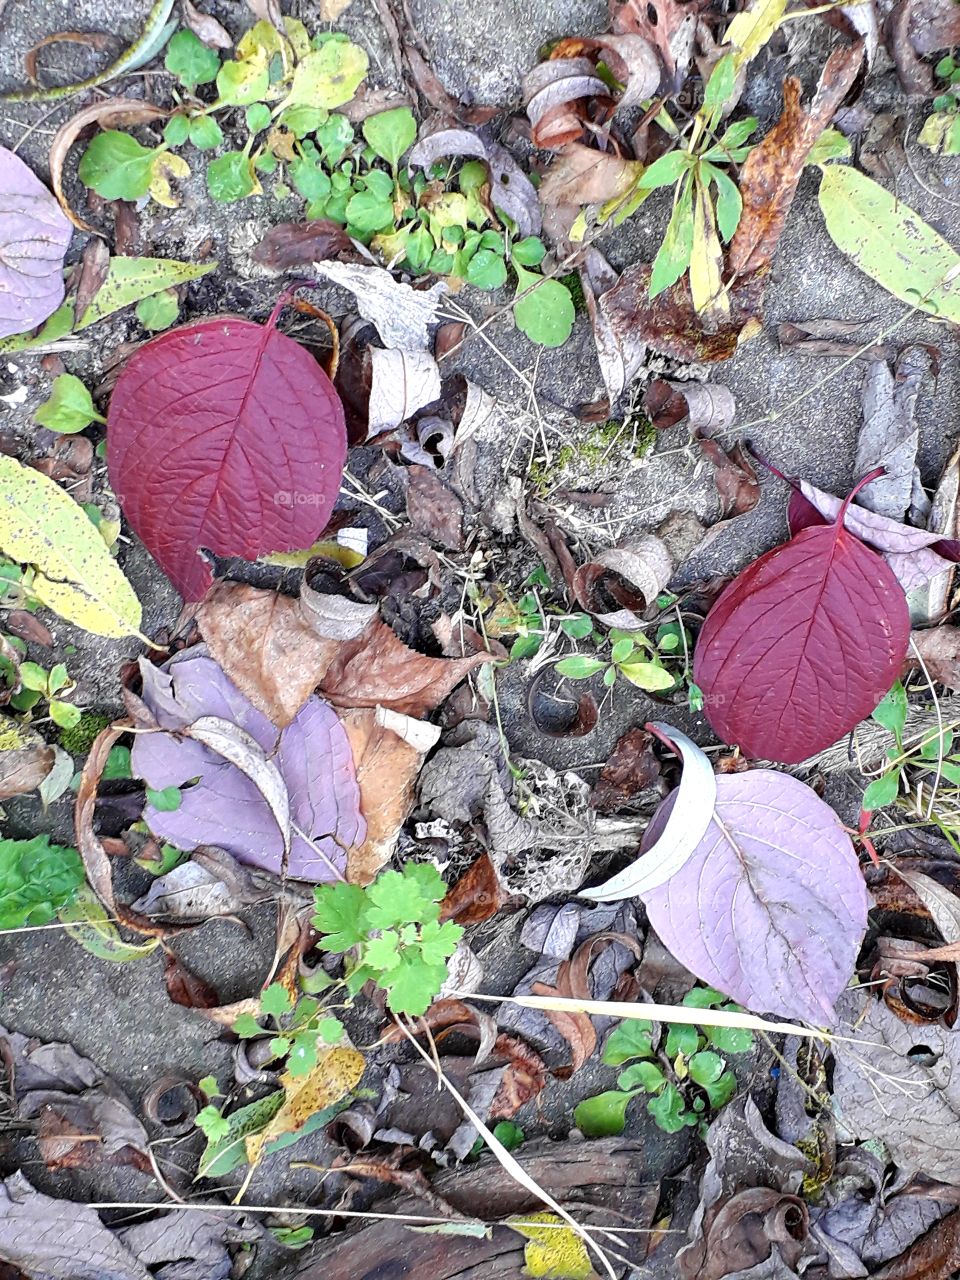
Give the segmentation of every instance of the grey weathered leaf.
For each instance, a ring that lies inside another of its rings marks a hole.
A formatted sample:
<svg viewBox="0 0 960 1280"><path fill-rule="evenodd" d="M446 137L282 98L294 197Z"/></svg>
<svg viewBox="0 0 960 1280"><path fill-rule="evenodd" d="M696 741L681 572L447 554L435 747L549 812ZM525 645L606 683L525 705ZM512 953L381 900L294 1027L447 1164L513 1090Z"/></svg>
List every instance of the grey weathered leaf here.
<svg viewBox="0 0 960 1280"><path fill-rule="evenodd" d="M429 351L431 343L430 328L439 322L437 312L441 299L448 291L448 286L441 280L426 290L415 290L408 284L396 280L385 268L330 261L314 263L315 270L320 277L347 289L354 295L359 313L373 324L387 347L403 351Z"/></svg>
<svg viewBox="0 0 960 1280"><path fill-rule="evenodd" d="M465 129L447 129L436 132L421 140L407 155L407 165L428 168L440 159L449 156L467 156L485 160L490 168L491 180L491 201L495 208L509 216L517 225L518 234L521 238L539 233L541 226L540 208L536 190L530 180L507 150L495 143L485 141L477 135Z"/></svg>
<svg viewBox="0 0 960 1280"><path fill-rule="evenodd" d="M859 433L854 473L860 477L882 465L885 473L864 487L857 496L856 502L869 510L896 520L903 518L916 492L923 493L916 462L919 433L916 417L916 403L921 383L931 364L930 354L925 347L911 346L900 352L893 371L885 361L874 361L867 369L863 393L863 425ZM925 520L926 510L919 515Z"/></svg>
<svg viewBox="0 0 960 1280"><path fill-rule="evenodd" d="M441 392L440 372L435 359L426 351L385 350L371 346L368 350L371 363L371 386L367 438L372 440L384 432L394 429L425 405L439 399Z"/></svg>

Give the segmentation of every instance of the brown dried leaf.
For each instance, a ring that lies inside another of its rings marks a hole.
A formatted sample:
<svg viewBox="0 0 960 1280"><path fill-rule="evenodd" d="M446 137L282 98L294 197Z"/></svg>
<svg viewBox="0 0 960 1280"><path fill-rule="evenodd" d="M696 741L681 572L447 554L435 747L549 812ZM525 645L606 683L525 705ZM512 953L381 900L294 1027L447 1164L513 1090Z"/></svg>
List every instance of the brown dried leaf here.
<svg viewBox="0 0 960 1280"><path fill-rule="evenodd" d="M641 35L658 50L664 69L664 76L660 86L661 92L669 94L678 91L685 75L692 54L698 11L707 6L707 0L697 0L693 3L685 3L681 0L657 0L655 5L648 0L608 0L613 32Z"/></svg>
<svg viewBox="0 0 960 1280"><path fill-rule="evenodd" d="M278 593L227 582L216 582L196 610L196 619L212 656L246 697L279 728L287 727L319 683L337 653L339 641L316 634L298 601Z"/></svg>
<svg viewBox="0 0 960 1280"><path fill-rule="evenodd" d="M278 271L288 271L306 267L314 262L335 257L340 253L352 247L350 239L342 226L328 219L320 218L303 223L285 222L275 225L266 232L253 251L253 259L267 268Z"/></svg>
<svg viewBox="0 0 960 1280"><path fill-rule="evenodd" d="M406 498L407 514L414 529L449 550L462 550L464 542L462 522L464 513L461 501L443 482L435 470L421 465L414 465L407 469L407 493Z"/></svg>
<svg viewBox="0 0 960 1280"><path fill-rule="evenodd" d="M640 538L599 553L590 561L578 567L573 580L573 590L579 604L606 626L636 631L643 625L641 616L667 584L674 571L674 562L664 542L654 534L646 534Z"/></svg>
<svg viewBox="0 0 960 1280"><path fill-rule="evenodd" d="M591 794L591 804L599 813L612 813L627 807L636 805L646 793L657 787L662 771L661 764L653 750L653 736L643 729L634 728L622 735L604 766Z"/></svg>
<svg viewBox="0 0 960 1280"><path fill-rule="evenodd" d="M852 86L863 61L863 41L836 51L827 60L815 95L808 110L801 107L801 82L792 76L784 82L784 107L778 123L750 153L741 170L739 183L744 210L729 249L729 269L738 277L768 271L809 152Z"/></svg>
<svg viewBox="0 0 960 1280"><path fill-rule="evenodd" d="M83 252L74 305L74 316L77 321L82 317L106 280L110 264L110 251L105 241L98 237L90 240Z"/></svg>
<svg viewBox="0 0 960 1280"><path fill-rule="evenodd" d="M701 451L715 469L714 477L721 504L721 521L747 513L756 507L760 498L760 486L752 460L741 443L737 443L729 450L725 450L714 440L695 432Z"/></svg>
<svg viewBox="0 0 960 1280"><path fill-rule="evenodd" d="M960 1208L943 1218L899 1256L872 1273L873 1280L951 1280L960 1269Z"/></svg>
<svg viewBox="0 0 960 1280"><path fill-rule="evenodd" d="M911 633L911 650L907 660L916 666L914 646L919 653L932 680L948 688L960 691L960 627L943 625L931 629L916 630Z"/></svg>
<svg viewBox="0 0 960 1280"><path fill-rule="evenodd" d="M53 768L55 757L54 748L45 742L38 733L4 716L0 723L4 745L0 752L0 801L35 790L44 780Z"/></svg>
<svg viewBox="0 0 960 1280"><path fill-rule="evenodd" d="M198 10L192 0L180 0L185 25L208 47L216 49L229 49L233 47L233 42L228 32L215 18Z"/></svg>
<svg viewBox="0 0 960 1280"><path fill-rule="evenodd" d="M481 653L458 659L437 659L415 652L401 642L391 628L375 617L359 636L341 645L320 686L320 692L337 707L374 707L380 705L420 719L437 707L466 676L479 665L494 660L493 654Z"/></svg>
<svg viewBox="0 0 960 1280"><path fill-rule="evenodd" d="M206 982L190 971L173 952L166 950L164 960L164 980L169 997L174 1004L193 1009L208 1009L220 1007L220 999L216 991Z"/></svg>
<svg viewBox="0 0 960 1280"><path fill-rule="evenodd" d="M352 752L360 794L360 809L366 822L366 834L363 844L348 851L347 876L350 883L367 885L392 856L402 827L415 802L415 785L424 757L439 739L438 727L387 710L379 705L375 710L370 708L354 708L339 712Z"/></svg>
<svg viewBox="0 0 960 1280"><path fill-rule="evenodd" d="M134 99L119 98L97 101L82 109L59 127L51 143L49 157L52 189L64 212L78 229L96 233L95 229L76 215L70 206L63 191L63 169L69 151L80 134L88 125L96 123L106 129L141 123L167 116L169 112L162 108Z"/></svg>
<svg viewBox="0 0 960 1280"><path fill-rule="evenodd" d="M663 430L689 417L690 427L709 436L726 430L734 423L736 412L736 403L732 393L725 385L713 383L708 384L690 381L677 382L655 377L649 384L644 395L644 407L654 427Z"/></svg>
<svg viewBox="0 0 960 1280"><path fill-rule="evenodd" d="M111 47L115 39L107 33L91 32L65 31L46 36L29 49L24 56L24 68L27 79L34 85L39 85L37 58L40 50L52 44L64 42L84 45L96 51L102 51Z"/></svg>
<svg viewBox="0 0 960 1280"><path fill-rule="evenodd" d="M586 146L580 143L574 142L567 146L550 167L539 189L540 200L545 205L580 205L604 202L625 194L634 184L645 166L641 162L627 160Z"/></svg>
<svg viewBox="0 0 960 1280"><path fill-rule="evenodd" d="M488 919L499 911L508 897L504 891L492 861L487 853L482 853L448 890L439 910L441 921L453 920L463 926L475 925Z"/></svg>
<svg viewBox="0 0 960 1280"><path fill-rule="evenodd" d="M876 322L848 321L829 319L816 319L778 325L777 336L781 351L788 350L811 357L848 357L856 355L863 360L889 359L894 353L893 347L874 342L879 327Z"/></svg>

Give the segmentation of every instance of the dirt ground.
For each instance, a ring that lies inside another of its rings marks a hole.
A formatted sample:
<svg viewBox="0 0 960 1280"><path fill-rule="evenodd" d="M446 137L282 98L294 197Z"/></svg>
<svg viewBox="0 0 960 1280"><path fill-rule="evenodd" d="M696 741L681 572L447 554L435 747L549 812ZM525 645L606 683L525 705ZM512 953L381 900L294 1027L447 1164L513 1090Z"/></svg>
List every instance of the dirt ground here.
<svg viewBox="0 0 960 1280"><path fill-rule="evenodd" d="M764 331L710 376L733 390L745 435L777 466L837 493L850 486L863 367L779 353L776 325L815 317L892 323L905 310L858 271L829 240L817 205L817 175L808 171L801 183L767 290ZM160 1075L228 1074L231 1051L205 1019L168 1001L158 956L125 966L100 962L56 930L0 942L0 1022L43 1039L69 1041L109 1072L136 1101ZM520 79L547 38L606 30L604 0L415 1L413 11L437 72L448 89L469 101L517 107ZM153 215L145 252L191 259L208 239L221 268L191 294L193 311L231 311L266 316L277 293L277 282L254 264L249 253L268 225L295 214L265 198L212 207L195 173L182 208ZM473 339L456 359L459 367L506 406L516 428L533 432L528 387L509 369L505 356L531 380L544 407L554 407L551 449L586 432L569 411L603 393L587 318L581 314L570 342L538 357L508 317L489 327L490 346ZM650 459L630 473L610 508L585 514L585 540L598 547L620 532L652 528L671 510L684 505L708 522L718 514L713 480L684 451L685 425L661 433ZM69 28L110 31L120 47L136 37L148 0L9 0L0 17L0 89L21 83L23 53L45 34ZM618 686L594 734L582 739L548 739L529 721L521 679L509 668L500 681L506 733L514 752L585 770L605 759L620 733L662 709ZM211 922L178 944L179 953L229 1001L257 987L272 954L273 916L264 908L254 915L255 937L227 922ZM908 164L898 177L898 193L952 243L960 243L960 185L956 170L914 145L923 112L904 101L890 73L875 92L909 119ZM898 339L938 344L944 354L935 396L928 385L919 398L920 470L930 486L956 442L960 385L954 338L945 328L912 316L897 330ZM681 579L734 572L785 532L785 486L764 474L762 502L682 567ZM748 90L747 103L765 122L777 113L784 74L798 74L809 90L822 64L827 31L794 23L796 36L767 52ZM118 710L117 670L137 644L98 640L53 619L55 641L77 646L69 668L79 681L78 702L109 714ZM152 1178L127 1170L49 1174L38 1161L25 1160L24 1172L42 1191L97 1200L154 1198ZM0 106L0 139L45 177L50 137L71 106ZM180 601L133 536L121 561L145 607L145 632L173 623ZM0 429L28 439L33 408L48 394L49 380L33 356L0 361L0 395L26 385L29 398L13 410L0 406ZM319 1174L292 1168L287 1152L263 1163L249 1198L273 1205L314 1195ZM645 210L598 243L616 268L653 256L664 225ZM43 812L35 796L9 802L2 833L22 837L43 830L70 839L70 796ZM355 0L339 24L371 53L371 79L396 82L388 45L368 0ZM95 385L106 357L137 328L128 315L98 328L67 365ZM599 1066L577 1075L576 1087L552 1086L540 1121L542 1133L562 1136L571 1101L613 1074ZM655 1182L682 1164L682 1141L665 1138L640 1109L631 1124L649 1153L649 1177ZM481 940L488 991L502 990L514 935ZM70 80L89 73L96 56L66 45L53 48L46 64ZM236 32L248 18L241 0L218 0L205 7ZM324 1164L324 1140L310 1136L296 1148L296 1159ZM326 289L316 299L335 316L345 311L345 296ZM283 6L316 26L311 3ZM462 304L476 309L485 302L467 294Z"/></svg>

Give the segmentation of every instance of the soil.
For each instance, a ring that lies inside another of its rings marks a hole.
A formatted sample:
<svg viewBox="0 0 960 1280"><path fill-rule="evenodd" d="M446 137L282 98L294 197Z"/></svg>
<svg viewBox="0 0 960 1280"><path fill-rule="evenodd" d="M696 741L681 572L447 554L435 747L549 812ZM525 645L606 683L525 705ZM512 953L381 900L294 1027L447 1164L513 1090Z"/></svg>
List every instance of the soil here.
<svg viewBox="0 0 960 1280"><path fill-rule="evenodd" d="M815 172L803 177L767 286L764 331L710 376L733 390L747 438L785 473L798 474L835 493L850 487L863 366L779 353L775 330L780 322L826 317L891 324L905 311L836 250L821 224ZM164 988L160 955L126 965L102 963L56 929L0 942L1 1020L17 1030L49 1040L67 1040L109 1072L136 1102L159 1075L230 1075L231 1052L212 1023L171 1003ZM413 13L437 73L448 89L468 102L518 107L520 78L549 38L607 30L604 0L517 0L513 3L414 0ZM524 432L512 469L522 474L530 454L545 466L530 407L529 380L547 417L551 455L568 441L576 445L590 433L573 411L603 394L588 319L580 314L572 339L560 350L536 353L508 316L487 328L489 343L474 339L456 356L456 366L502 402L516 430L501 444L501 462ZM222 311L265 318L278 294L278 281L256 265L249 253L269 225L298 215L299 201L272 203L266 198L214 206L195 171L180 209L143 212L144 253L191 260L207 246L220 269L191 289L182 316ZM623 475L616 454L605 472L570 478L604 484L616 470L619 489L609 509L580 511L584 543L598 548L625 534L652 528L672 510L687 508L707 522L717 519L717 500L711 474L693 462L684 425L661 433L649 458ZM0 8L0 90L22 83L22 54L47 33L68 29L111 31L120 49L136 38L148 0L11 0ZM514 752L591 774L626 728L664 711L641 695L618 686L593 734L581 739L548 739L530 722L522 677L510 667L499 684L506 735ZM176 944L185 961L229 1001L257 988L273 953L273 915L263 908L248 914L253 936L231 922L211 922ZM866 103L902 114L908 123L907 165L897 177L897 192L952 243L960 243L960 186L956 171L914 144L925 110L905 98L888 72ZM897 339L936 344L944 354L935 396L927 387L919 401L922 479L932 486L955 443L960 384L954 337L943 327L911 315L897 330ZM678 581L734 572L785 534L784 486L764 472L761 503L682 567ZM46 614L58 654L74 645L68 664L80 703L109 715L119 711L117 669L138 652L137 642L100 640ZM796 23L789 41L775 41L751 79L747 104L766 122L777 114L784 74L798 74L810 90L832 39L826 27ZM152 1178L131 1170L48 1172L25 1148L6 1153L42 1191L95 1200L158 1198ZM45 178L50 138L75 104L0 107L0 144L13 147ZM0 395L28 388L25 402L0 410L0 427L28 449L36 431L31 412L49 393L49 378L34 355L0 360ZM119 559L145 606L144 632L174 625L181 603L134 535L129 534ZM301 1203L316 1198L322 1174L292 1167L286 1153L263 1162L247 1198L261 1204ZM517 1121L555 1138L565 1134L573 1101L613 1082L610 1069L589 1065L566 1085L552 1085L538 1118L521 1113ZM144 336L129 311L101 325L68 358L68 367L94 387L121 343ZM615 268L651 258L663 232L663 220L644 209L598 243ZM20 837L46 830L63 841L71 840L70 793L44 812L35 796L8 802L2 833ZM388 44L369 0L355 0L338 24L369 50L374 83L397 84ZM650 1182L678 1167L678 1140L665 1138L639 1107L631 1129L645 1147ZM487 991L501 990L518 957L513 926L481 940ZM47 51L48 74L70 82L88 75L103 56L64 43ZM203 7L236 33L247 24L244 5L210 0ZM317 1135L299 1143L294 1159L323 1166L333 1152ZM346 311L346 295L322 288L315 299L336 317ZM469 291L457 300L478 316L489 300ZM151 78L135 75L122 82L123 91L149 92ZM510 552L525 571L537 563L531 550L512 546ZM283 8L312 22L314 5L294 3ZM701 718L687 717L684 725L702 738L708 734ZM356 520L379 532L375 514L361 507ZM79 201L82 192L73 177L68 189ZM85 240L77 235L71 253L78 256Z"/></svg>

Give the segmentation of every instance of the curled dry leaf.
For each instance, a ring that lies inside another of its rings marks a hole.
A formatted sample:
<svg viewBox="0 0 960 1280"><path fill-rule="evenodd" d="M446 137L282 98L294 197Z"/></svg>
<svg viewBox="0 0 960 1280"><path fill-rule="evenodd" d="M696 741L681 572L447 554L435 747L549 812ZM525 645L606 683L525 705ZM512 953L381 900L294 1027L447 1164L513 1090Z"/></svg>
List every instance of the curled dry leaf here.
<svg viewBox="0 0 960 1280"><path fill-rule="evenodd" d="M304 601L244 585L223 582L215 584L197 610L196 619L211 655L251 703L279 728L286 728L320 682L342 641L360 633L374 610L356 601L352 623L344 621L343 634L331 637L318 631ZM314 592L318 603L332 599Z"/></svg>
<svg viewBox="0 0 960 1280"><path fill-rule="evenodd" d="M675 565L666 544L656 534L646 534L638 539L598 553L594 559L578 568L573 579L573 591L578 603L606 626L626 630L637 630L643 626L641 615L652 606L672 575Z"/></svg>
<svg viewBox="0 0 960 1280"><path fill-rule="evenodd" d="M132 771L158 790L183 786L179 808L165 813L148 804L144 817L153 832L187 851L208 843L225 849L242 862L279 873L284 863L283 807L290 814L294 830L285 870L292 877L314 882L328 880L344 867L347 850L364 839L365 825L359 810L359 794L349 742L333 710L318 698L310 698L287 728L280 731L246 699L211 658L197 647L179 654L162 670L142 663L143 701L166 733L138 734L131 755ZM265 779L268 764L278 776Z"/></svg>
<svg viewBox="0 0 960 1280"><path fill-rule="evenodd" d="M105 241L97 237L90 240L85 248L82 256L80 274L76 289L74 305L74 319L79 320L85 313L107 278L110 267L110 251Z"/></svg>
<svg viewBox="0 0 960 1280"><path fill-rule="evenodd" d="M580 276L594 337L601 373L610 405L615 404L623 392L639 371L647 354L647 341L643 335L635 332L628 323L616 323L616 313L609 317L602 303L603 296L618 284L618 275L598 250L587 246Z"/></svg>
<svg viewBox="0 0 960 1280"><path fill-rule="evenodd" d="M656 793L661 779L662 767L653 750L653 735L645 729L632 728L620 737L602 769L590 797L592 805L598 813L611 813L637 804Z"/></svg>
<svg viewBox="0 0 960 1280"><path fill-rule="evenodd" d="M416 780L425 757L437 742L440 732L438 727L381 706L341 710L340 719L352 752L360 795L360 811L366 824L365 838L349 850L347 861L347 877L352 884L368 884L392 856L402 827L414 805Z"/></svg>
<svg viewBox="0 0 960 1280"><path fill-rule="evenodd" d="M909 617L904 593L891 568L848 529L843 520L852 509L849 498L837 505L837 517L829 524L810 525L785 544L756 559L728 586L709 612L695 650L694 679L704 692L707 717L718 736L755 758L795 764L838 740L876 707L899 674L909 641ZM883 519L864 512L858 518Z"/></svg>
<svg viewBox="0 0 960 1280"><path fill-rule="evenodd" d="M215 989L195 974L172 952L168 950L164 954L164 982L171 1001L180 1006L193 1009L208 1009L220 1007L221 1001Z"/></svg>
<svg viewBox="0 0 960 1280"><path fill-rule="evenodd" d="M467 675L479 665L494 660L494 655L484 652L453 659L429 657L409 649L384 622L375 617L358 637L343 644L321 683L320 690L334 705L342 707L375 707L379 705L420 719L437 707Z"/></svg>
<svg viewBox="0 0 960 1280"><path fill-rule="evenodd" d="M884 361L874 361L868 366L863 387L863 424L859 432L854 469L858 476L882 467L884 472L863 488L857 498L857 504L879 514L900 522L909 507L926 503L916 462L919 434L916 418L916 404L921 384L931 365L931 354L925 347L908 346L898 356L893 369ZM910 515L920 515L919 523L927 516L927 510L914 511Z"/></svg>
<svg viewBox="0 0 960 1280"><path fill-rule="evenodd" d="M211 571L200 550L255 559L263 553L308 548L320 535L335 505L347 450L343 407L327 376L307 350L276 330L279 304L265 326L242 319L204 319L165 333L138 349L124 368L111 399L108 418L107 457L111 483L128 520L186 600L200 599L211 583Z"/></svg>
<svg viewBox="0 0 960 1280"><path fill-rule="evenodd" d="M0 801L33 791L41 785L53 768L55 759L55 750L36 732L4 716L0 724Z"/></svg>
<svg viewBox="0 0 960 1280"><path fill-rule="evenodd" d="M642 37L657 49L664 69L659 92L670 95L678 91L686 74L693 51L699 9L706 7L705 0L697 0L694 4L684 3L679 0L660 0L654 5L644 0L610 0L609 4L613 33L635 34Z"/></svg>
<svg viewBox="0 0 960 1280"><path fill-rule="evenodd" d="M777 331L778 341L781 349L816 358L856 356L866 361L890 359L894 352L891 347L880 342L877 336L881 326L875 321L850 321L827 319L815 319L779 324Z"/></svg>
<svg viewBox="0 0 960 1280"><path fill-rule="evenodd" d="M732 426L736 415L736 402L730 389L722 384L687 381L679 382L656 378L649 383L644 395L644 407L653 425L658 429L668 428L688 418L691 428L708 436L723 432Z"/></svg>
<svg viewBox="0 0 960 1280"><path fill-rule="evenodd" d="M63 260L72 235L71 227L49 192L32 171L14 152L0 146L0 339L32 329L48 318L60 305L64 297Z"/></svg>
<svg viewBox="0 0 960 1280"><path fill-rule="evenodd" d="M467 129L444 129L423 138L407 155L407 165L429 168L440 159L451 156L477 158L485 161L490 169L491 181L491 200L494 206L517 224L517 235L521 238L539 234L541 227L540 207L536 191L529 179L507 150L495 143L489 143Z"/></svg>
<svg viewBox="0 0 960 1280"><path fill-rule="evenodd" d="M192 858L153 880L146 894L133 904L133 909L146 916L188 922L196 922L233 914L246 906L272 896L275 891L274 883L258 877L224 850L209 846L198 846Z"/></svg>
<svg viewBox="0 0 960 1280"><path fill-rule="evenodd" d="M370 389L367 419L366 439L371 440L383 433L394 429L411 417L418 409L439 399L441 394L441 383L439 369L433 356L427 351L386 350L370 346L363 351L362 359L370 365L368 378Z"/></svg>
<svg viewBox="0 0 960 1280"><path fill-rule="evenodd" d="M208 47L216 49L229 49L233 47L233 40L220 22L210 15L200 11L191 0L180 0L182 13L186 26Z"/></svg>
<svg viewBox="0 0 960 1280"><path fill-rule="evenodd" d="M413 465L406 469L407 490L406 499L407 513L413 529L449 550L462 550L464 545L463 524L464 511L461 501L442 480L435 469L419 465Z"/></svg>
<svg viewBox="0 0 960 1280"><path fill-rule="evenodd" d="M716 441L695 433L701 451L714 468L714 478L721 504L721 524L734 517L748 513L756 507L760 499L760 486L753 463L745 447L739 442L727 451ZM719 523L712 527L707 536L709 537L721 527Z"/></svg>
<svg viewBox="0 0 960 1280"><path fill-rule="evenodd" d="M284 222L271 227L264 235L253 251L252 258L263 266L276 271L290 271L307 267L315 262L336 257L353 245L343 226L328 219L320 218L303 223Z"/></svg>
<svg viewBox="0 0 960 1280"><path fill-rule="evenodd" d="M449 287L441 280L425 290L414 290L411 285L394 279L390 272L381 267L326 261L314 264L318 277L348 290L354 295L360 315L372 323L387 347L403 351L429 351L431 346L431 328L440 322L436 314L441 300Z"/></svg>
<svg viewBox="0 0 960 1280"><path fill-rule="evenodd" d="M600 116L611 113L614 105L608 84L597 76L594 64L589 57L558 55L536 65L525 77L523 84L524 106L531 125L531 139L536 147L559 150L581 138L584 132L589 99L599 99L597 105Z"/></svg>
<svg viewBox="0 0 960 1280"><path fill-rule="evenodd" d="M602 203L623 195L634 186L645 166L641 163L598 151L578 143L573 143L566 146L550 167L539 189L540 200L545 205L567 205L577 207L586 204Z"/></svg>
<svg viewBox="0 0 960 1280"><path fill-rule="evenodd" d="M63 175L65 162L74 143L88 125L96 124L105 129L120 128L163 118L169 113L163 109L136 99L119 98L100 100L83 108L59 127L50 145L49 159L52 188L61 207L74 226L83 231L95 232L95 228L74 213L63 190Z"/></svg>

